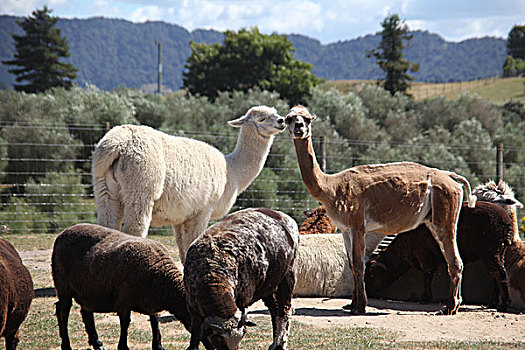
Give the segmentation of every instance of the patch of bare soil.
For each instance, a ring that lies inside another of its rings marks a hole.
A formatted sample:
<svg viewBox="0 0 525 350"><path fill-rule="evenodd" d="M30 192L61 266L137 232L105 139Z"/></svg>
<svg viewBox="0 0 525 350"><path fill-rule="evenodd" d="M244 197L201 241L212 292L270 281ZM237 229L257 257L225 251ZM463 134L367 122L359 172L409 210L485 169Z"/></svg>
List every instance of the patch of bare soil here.
<svg viewBox="0 0 525 350"><path fill-rule="evenodd" d="M367 327L384 329L398 334L398 341L478 341L525 342L525 314L514 312L503 313L482 306L472 305L462 305L457 315L451 316L436 315L444 306L437 304L424 304L370 299L366 315L358 316L350 315L348 311L343 310L342 306L350 303L351 299L303 298L294 298L294 304L295 312L294 317L295 321L319 327ZM21 257L33 276L40 280L35 285L37 296L52 296L54 292L51 276L50 258L52 250L20 252ZM260 300L248 309L250 315L268 315L267 309ZM137 314L133 316L135 325L149 329L148 317ZM118 316L108 316L108 320L118 323Z"/></svg>

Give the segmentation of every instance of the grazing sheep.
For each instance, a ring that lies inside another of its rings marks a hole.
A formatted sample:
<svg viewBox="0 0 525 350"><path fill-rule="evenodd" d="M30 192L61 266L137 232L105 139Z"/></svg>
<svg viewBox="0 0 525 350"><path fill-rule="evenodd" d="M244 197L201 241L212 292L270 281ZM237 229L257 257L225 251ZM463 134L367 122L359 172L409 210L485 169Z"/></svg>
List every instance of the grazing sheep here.
<svg viewBox="0 0 525 350"><path fill-rule="evenodd" d="M319 206L314 209L310 211L311 210L304 211L304 213L308 218L303 222L299 228L299 235L320 234L328 234L336 232L337 228L331 221L326 214L326 210L323 206Z"/></svg>
<svg viewBox="0 0 525 350"><path fill-rule="evenodd" d="M299 243L298 227L294 220L286 214L268 209L243 209L230 215L222 221L213 225L202 235L192 243L187 253L184 268L184 282L187 294L188 306L192 319L190 350L198 348L199 341L206 338L216 349L237 349L249 323L246 318L246 308L261 298L271 313L273 329L273 342L268 349L286 349L292 309L292 297L295 281L293 266Z"/></svg>
<svg viewBox="0 0 525 350"><path fill-rule="evenodd" d="M496 282L498 289L498 296L497 309L505 312L509 303L509 292L507 274L504 265L504 259L505 249L510 245L513 235L513 227L511 219L504 209L493 203L478 201L475 208L469 208L465 202L460 212L457 229L457 243L462 261L469 263L477 261L482 261ZM386 248L375 258L368 262L365 274L365 281L368 295L374 296L388 286L411 268L416 267L424 272L424 290L422 301L432 301L432 292L431 285L434 274L445 262L440 249L426 226L422 225L417 228L397 236L390 245Z"/></svg>
<svg viewBox="0 0 525 350"><path fill-rule="evenodd" d="M0 238L0 338L4 337L6 350L14 350L17 346L20 340L18 335L20 326L27 316L34 293L33 290L33 282L30 274L28 270L23 264L21 259L14 247L7 241Z"/></svg>
<svg viewBox="0 0 525 350"><path fill-rule="evenodd" d="M118 349L127 349L127 333L130 322L131 311L149 315L153 335L152 348L156 350L162 349L160 333L156 314L164 310L168 310L189 329L190 323L190 316L187 310L182 276L173 259L165 247L156 241L131 236L112 229L92 224L77 224L64 230L55 240L52 256L52 274L57 294L56 313L63 350L71 348L68 333L68 319L73 297L81 307L81 314L91 346L95 349L104 349L96 331L93 312L115 312L119 315L121 330Z"/></svg>
<svg viewBox="0 0 525 350"><path fill-rule="evenodd" d="M250 108L244 116L228 122L230 126L239 127L240 131L236 147L232 153L225 155L215 148L203 142L187 138L171 136L146 126L125 125L112 128L101 140L94 151L92 168L94 192L97 206L98 224L120 230L131 235L146 237L150 225L157 226L172 225L181 260L184 261L186 251L193 240L205 230L210 220L222 217L229 211L239 194L245 190L261 171L268 154L275 135L283 131L285 127L283 118L279 116L274 108L259 106Z"/></svg>

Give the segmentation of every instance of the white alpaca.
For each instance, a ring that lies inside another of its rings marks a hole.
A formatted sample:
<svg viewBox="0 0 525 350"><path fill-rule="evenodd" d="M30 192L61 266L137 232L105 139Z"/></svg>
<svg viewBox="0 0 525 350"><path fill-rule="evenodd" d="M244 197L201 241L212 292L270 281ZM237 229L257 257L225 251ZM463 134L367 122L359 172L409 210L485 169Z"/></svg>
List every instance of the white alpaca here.
<svg viewBox="0 0 525 350"><path fill-rule="evenodd" d="M150 226L172 225L182 263L192 241L205 230L210 219L217 219L227 214L239 194L246 189L261 171L273 141L273 136L283 131L285 127L283 118L277 114L275 108L257 106L250 109L243 117L227 122L231 126L240 128L237 144L232 153L225 155L215 148L203 142L187 138L171 136L146 126L125 125L114 127L101 140L94 151L92 168L93 182L99 224L111 228L117 229L132 235L146 237Z"/></svg>

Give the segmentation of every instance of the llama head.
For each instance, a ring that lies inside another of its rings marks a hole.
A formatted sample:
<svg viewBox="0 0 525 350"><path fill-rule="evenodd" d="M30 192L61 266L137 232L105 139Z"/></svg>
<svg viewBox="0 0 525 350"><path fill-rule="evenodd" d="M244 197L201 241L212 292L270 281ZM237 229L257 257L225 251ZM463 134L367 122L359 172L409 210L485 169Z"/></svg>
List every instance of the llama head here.
<svg viewBox="0 0 525 350"><path fill-rule="evenodd" d="M288 127L289 132L293 139L305 139L311 137L311 121L317 117L314 115L310 114L307 108L301 105L297 105L292 108L286 116L285 121Z"/></svg>
<svg viewBox="0 0 525 350"><path fill-rule="evenodd" d="M285 129L284 118L278 114L275 108L264 106L254 106L248 110L246 114L234 120L229 121L228 124L233 127L242 127L248 125L253 125L259 134L264 137L270 137L281 132Z"/></svg>
<svg viewBox="0 0 525 350"><path fill-rule="evenodd" d="M507 210L514 210L522 208L523 204L517 200L514 196L514 192L506 182L500 181L497 185L492 179L490 181L484 184L479 185L473 190L473 194L478 198L478 200L491 202L501 206Z"/></svg>

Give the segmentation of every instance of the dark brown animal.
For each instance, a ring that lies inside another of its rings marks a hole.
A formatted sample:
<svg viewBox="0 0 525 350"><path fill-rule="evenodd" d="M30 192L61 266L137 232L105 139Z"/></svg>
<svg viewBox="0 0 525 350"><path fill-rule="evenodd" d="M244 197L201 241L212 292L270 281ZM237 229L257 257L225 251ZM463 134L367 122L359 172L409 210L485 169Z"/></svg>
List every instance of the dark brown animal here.
<svg viewBox="0 0 525 350"><path fill-rule="evenodd" d="M496 282L498 290L498 299L495 303L499 311L505 311L509 304L509 292L507 275L504 265L504 260L505 251L511 243L513 235L513 224L511 219L504 209L497 205L492 203L478 201L475 208L470 208L464 203L459 216L457 236L457 243L462 260L466 263L482 261ZM376 257L367 263L365 278L368 295L374 296L380 291L388 286L411 268L415 267L423 271L425 277L424 290L422 301L432 301L431 283L435 272L445 264L443 254L426 226L422 225L414 230L398 235L389 246Z"/></svg>
<svg viewBox="0 0 525 350"><path fill-rule="evenodd" d="M294 220L286 214L268 209L245 209L232 214L220 222L212 226L191 245L187 253L184 268L184 280L189 308L192 318L191 340L188 350L196 350L201 339L206 339L217 349L238 349L239 344L246 332L246 327L249 323L246 318L246 308L261 298L269 309L273 326L273 342L269 349L286 349L292 308L291 303L295 280L293 265L299 242L298 228Z"/></svg>
<svg viewBox="0 0 525 350"><path fill-rule="evenodd" d="M20 340L18 335L20 326L27 316L34 293L32 279L28 270L23 264L19 255L13 246L5 240L0 238L0 338L5 337L5 348L8 350L14 350L17 346Z"/></svg>
<svg viewBox="0 0 525 350"><path fill-rule="evenodd" d="M121 332L118 346L119 350L127 349L127 333L131 318L131 311L149 315L153 335L152 349L162 350L160 333L156 314L164 310L169 311L189 329L190 316L187 310L182 275L167 249L160 243L152 240L128 235L115 230L92 224L78 224L64 230L55 240L52 256L52 273L57 295L56 312L62 344L60 349L71 350L68 332L68 318L73 298L81 307L81 314L91 346L95 349L104 349L95 328L93 312L116 312L120 320Z"/></svg>
<svg viewBox="0 0 525 350"><path fill-rule="evenodd" d="M299 228L299 235L316 234L328 234L337 232L337 227L334 225L326 214L326 210L323 206L319 206L314 209L310 211L311 210L304 211L304 213L308 218L303 222Z"/></svg>

